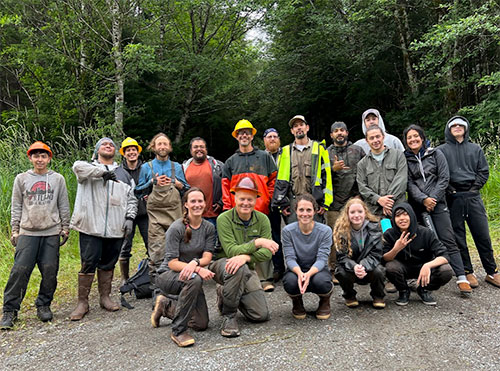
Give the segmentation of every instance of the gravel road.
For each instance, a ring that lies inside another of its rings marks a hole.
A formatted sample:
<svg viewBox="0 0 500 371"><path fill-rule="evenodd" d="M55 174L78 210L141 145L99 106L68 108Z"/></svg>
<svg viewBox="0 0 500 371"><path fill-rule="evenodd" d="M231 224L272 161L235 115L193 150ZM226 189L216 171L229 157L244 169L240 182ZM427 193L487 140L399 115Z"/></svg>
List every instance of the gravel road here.
<svg viewBox="0 0 500 371"><path fill-rule="evenodd" d="M316 320L313 313L317 305L317 298L310 293L305 296L306 309L311 312L305 320L295 320L291 315L291 302L280 283L274 292L266 294L271 312L271 321L261 324L250 323L238 314L241 332L240 338L226 339L219 335L221 320L215 306L215 284L209 283L205 287L210 313L210 328L204 332L193 333L197 343L191 348L180 349L170 339L170 320L162 319L160 328L153 329L149 323L151 300L130 300L136 309L109 313L98 308L95 287L92 292L91 311L80 323L67 320L73 304L57 309L53 323L40 323L33 314L21 314L23 320L16 330L0 332L0 369L13 370L66 370L75 369L98 370L115 368L125 370L176 369L232 370L261 369L271 370L294 369L347 369L351 370L374 369L393 370L397 369L416 370L429 369L464 370L477 369L500 370L500 354L496 347L500 342L500 290L484 283L483 278L479 273L481 284L470 299L461 298L453 281L433 295L439 304L435 307L426 307L413 292L408 307L399 307L394 304L397 294L388 294L386 310L376 310L371 307L367 287L359 287L358 294L361 304L357 309L349 309L343 303L340 287L336 286L332 301L332 317L325 321Z"/></svg>

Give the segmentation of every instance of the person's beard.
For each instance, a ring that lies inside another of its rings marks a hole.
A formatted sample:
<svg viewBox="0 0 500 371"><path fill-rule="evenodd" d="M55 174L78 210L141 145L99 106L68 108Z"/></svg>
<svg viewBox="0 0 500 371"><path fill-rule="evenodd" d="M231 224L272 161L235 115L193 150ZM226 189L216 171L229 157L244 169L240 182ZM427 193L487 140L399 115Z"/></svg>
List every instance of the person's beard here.
<svg viewBox="0 0 500 371"><path fill-rule="evenodd" d="M335 138L334 141L336 145L342 146L344 145L346 141L346 137L342 136L339 136Z"/></svg>
<svg viewBox="0 0 500 371"><path fill-rule="evenodd" d="M297 134L296 134L295 138L297 139L301 139L305 138L306 134L302 132Z"/></svg>
<svg viewBox="0 0 500 371"><path fill-rule="evenodd" d="M268 146L268 151L272 153L274 153L279 149L280 143L276 142L277 143L269 143Z"/></svg>

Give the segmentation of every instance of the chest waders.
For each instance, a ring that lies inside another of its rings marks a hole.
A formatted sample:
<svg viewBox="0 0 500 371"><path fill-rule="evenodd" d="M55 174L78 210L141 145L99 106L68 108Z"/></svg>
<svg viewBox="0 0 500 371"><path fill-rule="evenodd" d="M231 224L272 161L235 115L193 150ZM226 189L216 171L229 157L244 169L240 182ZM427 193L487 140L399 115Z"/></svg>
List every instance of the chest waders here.
<svg viewBox="0 0 500 371"><path fill-rule="evenodd" d="M149 195L147 201L147 210L149 219L148 240L149 263L151 280L154 285L155 282L157 268L161 265L165 255L165 234L171 224L177 219L182 218L182 209L180 193L175 187L175 167L171 160L171 177L172 181L169 185L161 186L154 184L152 191ZM151 161L147 163L151 169L153 181L155 178Z"/></svg>

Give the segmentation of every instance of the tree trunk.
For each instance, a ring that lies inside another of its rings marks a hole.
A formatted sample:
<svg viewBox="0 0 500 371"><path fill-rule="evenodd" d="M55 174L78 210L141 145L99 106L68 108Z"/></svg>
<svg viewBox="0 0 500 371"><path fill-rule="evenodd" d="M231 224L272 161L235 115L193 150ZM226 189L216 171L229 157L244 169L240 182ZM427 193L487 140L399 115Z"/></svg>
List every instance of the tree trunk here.
<svg viewBox="0 0 500 371"><path fill-rule="evenodd" d="M115 84L116 82L115 95L114 122L116 134L123 135L123 121L124 99L124 67L121 41L122 43L122 27L120 9L118 0L110 0L110 4L112 19L112 51L115 67Z"/></svg>
<svg viewBox="0 0 500 371"><path fill-rule="evenodd" d="M412 67L411 62L410 56L408 50L408 46L410 38L409 32L409 28L408 15L406 9L407 5L405 1L397 2L396 8L394 14L399 34L400 44L403 56L403 61L405 69L407 74L409 86L411 91L414 96L418 94L418 83Z"/></svg>
<svg viewBox="0 0 500 371"><path fill-rule="evenodd" d="M187 120L189 119L191 111L191 106L193 102L194 98L194 88L192 87L187 91L182 114L180 119L177 133L174 142L175 144L179 144L183 137L187 124Z"/></svg>

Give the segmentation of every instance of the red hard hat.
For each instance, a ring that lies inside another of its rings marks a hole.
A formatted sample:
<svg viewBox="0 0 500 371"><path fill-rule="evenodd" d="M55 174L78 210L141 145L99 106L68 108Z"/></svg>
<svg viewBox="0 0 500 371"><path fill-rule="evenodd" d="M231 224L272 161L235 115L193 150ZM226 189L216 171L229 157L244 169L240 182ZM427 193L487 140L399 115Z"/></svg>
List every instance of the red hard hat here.
<svg viewBox="0 0 500 371"><path fill-rule="evenodd" d="M250 191L256 193L257 197L260 197L261 195L255 182L252 178L247 176L240 179L236 186L233 187L229 190L234 194L237 190Z"/></svg>
<svg viewBox="0 0 500 371"><path fill-rule="evenodd" d="M48 145L40 141L36 141L30 146L27 152L28 157L30 156L32 151L37 150L42 150L48 152L50 158L52 158L52 152Z"/></svg>

